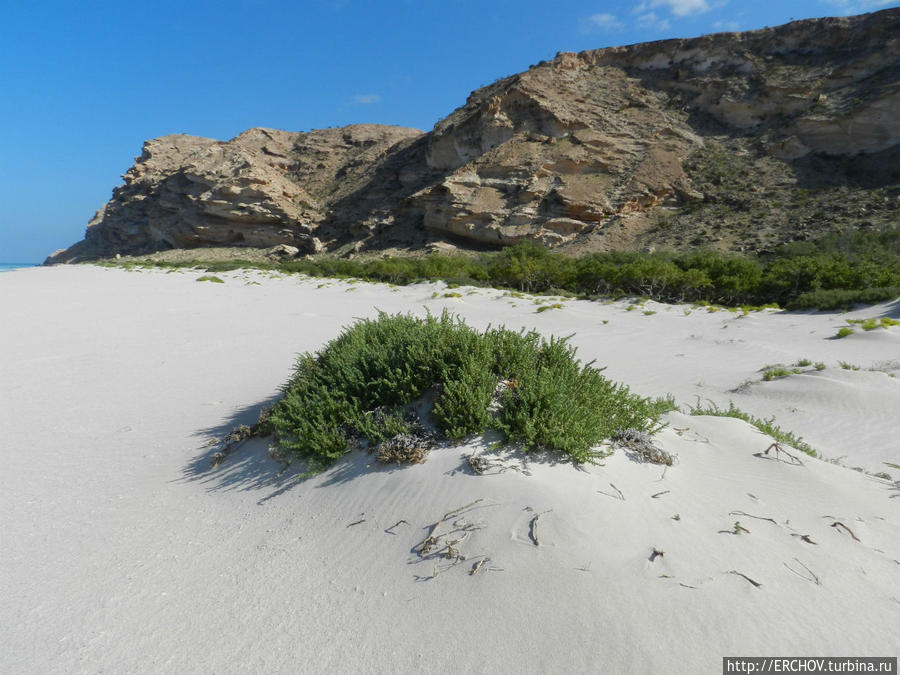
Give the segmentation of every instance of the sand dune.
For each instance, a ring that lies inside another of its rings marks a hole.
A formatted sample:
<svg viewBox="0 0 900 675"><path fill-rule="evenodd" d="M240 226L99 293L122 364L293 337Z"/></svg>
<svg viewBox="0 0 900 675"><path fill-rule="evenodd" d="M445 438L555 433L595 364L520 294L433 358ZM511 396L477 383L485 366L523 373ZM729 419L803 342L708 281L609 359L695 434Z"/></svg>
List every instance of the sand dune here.
<svg viewBox="0 0 900 675"><path fill-rule="evenodd" d="M241 272L220 274L225 284L197 282L198 272L135 272L87 266L19 270L0 275L0 462L0 584L3 636L0 673L124 672L622 672L719 672L722 655L895 656L900 652L900 490L897 483L847 468L900 474L883 463L900 463L898 434L900 327L830 339L849 317L900 316L896 301L848 314L765 312L747 315L651 303L630 311L628 302L561 301L562 308L538 312L534 299L491 290L453 289L462 297L445 297L443 285L424 284L403 288ZM472 474L464 455L486 453L483 442L434 450L424 465L385 468L361 451L319 476L298 482L267 456L264 441L251 441L213 471L207 441L254 417L286 378L297 352L318 349L355 318L381 311L437 312L446 306L479 328L492 323L570 336L583 360L597 359L611 377L646 395L673 393L685 412L670 414L657 442L679 459L670 469L638 461L620 448L600 466L578 467L508 452L495 457L484 475ZM801 435L826 458L842 458L843 467L791 451L803 464L765 452L772 441L741 420L684 414L698 401L729 402ZM794 363L804 357L827 368L756 384L763 365Z"/></svg>

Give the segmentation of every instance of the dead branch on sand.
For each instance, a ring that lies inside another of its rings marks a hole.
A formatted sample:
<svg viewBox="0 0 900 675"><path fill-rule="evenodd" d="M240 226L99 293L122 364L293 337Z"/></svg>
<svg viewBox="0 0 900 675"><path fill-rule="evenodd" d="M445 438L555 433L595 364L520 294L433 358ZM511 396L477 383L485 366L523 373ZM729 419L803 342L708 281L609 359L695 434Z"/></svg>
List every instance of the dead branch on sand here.
<svg viewBox="0 0 900 675"><path fill-rule="evenodd" d="M390 527L384 530L384 532L391 534L396 535L396 534L393 530L402 524L409 524L406 520L402 519Z"/></svg>
<svg viewBox="0 0 900 675"><path fill-rule="evenodd" d="M800 538L800 540L813 545L818 545L817 542L813 541L808 534L804 535L793 533L791 536Z"/></svg>
<svg viewBox="0 0 900 675"><path fill-rule="evenodd" d="M855 541L860 542L860 540L853 532L851 529L841 522L836 521L830 526L836 528L843 528Z"/></svg>
<svg viewBox="0 0 900 675"><path fill-rule="evenodd" d="M218 441L207 443L207 445L212 445L216 443L221 442L225 444L222 450L213 454L211 458L211 468L216 468L231 454L253 435L256 425L252 428L246 425L240 425L231 431L222 441Z"/></svg>
<svg viewBox="0 0 900 675"><path fill-rule="evenodd" d="M742 573L735 570L729 570L728 574L733 574L739 576L743 578L753 585L753 586L758 588L762 586L762 584L752 579L746 575Z"/></svg>
<svg viewBox="0 0 900 675"><path fill-rule="evenodd" d="M792 465L803 465L803 462L799 458L783 449L778 442L774 442L762 453L758 453L755 455L761 457L765 456L768 457L770 451L774 449L775 451L775 455L774 460L782 462ZM786 460L781 458L782 453L789 459Z"/></svg>
<svg viewBox="0 0 900 675"><path fill-rule="evenodd" d="M443 517L431 526L428 536L416 547L420 556L424 557L425 554L429 553L436 544L439 537L435 535L438 528L453 515L457 515L484 500L480 498L466 505L447 512Z"/></svg>
<svg viewBox="0 0 900 675"><path fill-rule="evenodd" d="M736 515L750 517L755 519L764 520L771 522L774 524L779 525L774 519L767 517L762 517L749 514L743 511L733 511L728 513L731 515Z"/></svg>

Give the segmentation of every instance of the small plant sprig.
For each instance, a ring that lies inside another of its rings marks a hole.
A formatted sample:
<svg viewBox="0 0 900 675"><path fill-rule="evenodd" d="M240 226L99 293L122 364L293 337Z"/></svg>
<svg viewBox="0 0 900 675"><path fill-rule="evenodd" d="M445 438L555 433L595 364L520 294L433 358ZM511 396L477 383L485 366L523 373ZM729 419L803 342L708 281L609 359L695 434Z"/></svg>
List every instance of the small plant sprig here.
<svg viewBox="0 0 900 675"><path fill-rule="evenodd" d="M801 374L803 371L798 368L787 368L779 366L769 366L764 369L762 377L763 381L770 381L776 379L780 379L795 374Z"/></svg>
<svg viewBox="0 0 900 675"><path fill-rule="evenodd" d="M775 425L773 417L765 419L755 417L741 410L734 405L733 401L729 401L728 409L722 409L712 402L706 407L701 406L698 398L697 406L689 407L690 415L708 415L740 419L752 425L779 443L783 443L803 452L812 457L819 457L818 453L800 437Z"/></svg>
<svg viewBox="0 0 900 675"><path fill-rule="evenodd" d="M882 328L886 329L893 326L900 326L900 320L896 320L889 317L881 317L880 319L876 318L854 319L848 319L846 323L851 324L859 325L862 330L866 331L870 331L878 328Z"/></svg>

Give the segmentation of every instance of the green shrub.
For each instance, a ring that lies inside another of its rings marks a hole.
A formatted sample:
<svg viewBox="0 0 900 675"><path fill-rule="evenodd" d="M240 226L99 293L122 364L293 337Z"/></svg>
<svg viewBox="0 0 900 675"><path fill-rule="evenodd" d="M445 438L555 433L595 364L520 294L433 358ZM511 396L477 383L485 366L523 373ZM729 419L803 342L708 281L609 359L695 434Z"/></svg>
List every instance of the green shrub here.
<svg viewBox="0 0 900 675"><path fill-rule="evenodd" d="M736 255L707 250L649 253L614 251L589 254L575 259L526 241L496 252L473 255L430 255L423 257L396 257L365 261L326 257L271 263L228 261L218 263L137 261L123 261L117 264L129 267L200 267L212 272L248 267L321 277L351 278L405 285L423 280L443 280L449 285L488 285L532 293L564 292L587 297L642 296L665 302L694 302L741 307L782 306L791 309L848 309L857 304L870 304L900 297L900 227L876 233L850 233L786 245L764 255Z"/></svg>
<svg viewBox="0 0 900 675"><path fill-rule="evenodd" d="M196 281L200 282L207 281L205 282L222 283L226 283L222 279L216 276L210 275L204 275L197 278Z"/></svg>
<svg viewBox="0 0 900 675"><path fill-rule="evenodd" d="M708 415L724 417L731 417L743 420L780 443L784 443L813 457L817 457L818 453L808 444L791 432L784 430L774 424L774 417L764 419L755 417L739 409L730 400L728 409L722 409L712 402L705 408L701 407L698 400L698 406L690 408L690 415Z"/></svg>
<svg viewBox="0 0 900 675"><path fill-rule="evenodd" d="M841 327L835 335L834 338L838 339L847 337L847 336L851 335L855 332L854 329L848 326L843 326L845 327Z"/></svg>
<svg viewBox="0 0 900 675"><path fill-rule="evenodd" d="M494 328L479 333L445 312L439 317L416 318L406 315L385 315L355 323L318 353L302 355L261 433L274 433L277 448L306 460L313 472L321 470L349 451L353 438L364 438L375 444L412 430L418 422L410 417L411 405L430 390L436 393L431 415L444 437L457 439L492 428L500 430L508 442L520 444L525 451L538 449L554 451L581 463L596 457L591 448L622 427L655 432L662 414L675 408L673 399L646 399L631 393L627 386L609 381L591 364L581 365L567 339L544 340L537 334Z"/></svg>

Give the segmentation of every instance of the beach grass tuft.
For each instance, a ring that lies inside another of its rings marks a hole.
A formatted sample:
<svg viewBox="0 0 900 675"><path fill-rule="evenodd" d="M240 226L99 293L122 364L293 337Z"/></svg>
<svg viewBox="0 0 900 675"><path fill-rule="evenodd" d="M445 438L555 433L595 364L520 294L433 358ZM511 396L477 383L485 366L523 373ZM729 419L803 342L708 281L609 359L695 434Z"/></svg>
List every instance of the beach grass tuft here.
<svg viewBox="0 0 900 675"><path fill-rule="evenodd" d="M711 402L708 406L702 407L698 401L697 405L690 408L690 415L708 415L740 419L752 425L779 443L783 443L803 452L812 457L818 457L818 453L800 437L775 425L773 417L766 419L755 417L738 408L730 400L728 409L723 409Z"/></svg>

